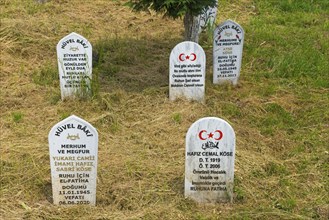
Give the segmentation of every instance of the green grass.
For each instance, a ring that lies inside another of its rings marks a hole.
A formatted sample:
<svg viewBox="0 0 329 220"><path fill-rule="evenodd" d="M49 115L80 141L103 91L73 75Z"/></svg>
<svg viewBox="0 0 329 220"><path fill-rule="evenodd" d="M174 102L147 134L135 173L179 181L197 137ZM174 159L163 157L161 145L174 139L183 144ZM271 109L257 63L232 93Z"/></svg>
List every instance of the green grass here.
<svg viewBox="0 0 329 220"><path fill-rule="evenodd" d="M202 103L179 100L172 102L168 100L168 62L171 49L183 39L183 28L181 20L172 21L160 16L146 13L136 14L123 5L124 1L49 1L44 4L38 4L33 0L23 1L14 0L2 2L0 41L3 50L1 55L0 170L0 218L7 219L264 219L327 219L329 214L328 144L329 140L329 2L325 0L302 1L266 0L219 1L218 24L229 18L237 21L246 30L241 75L238 86L212 84L212 47L210 30L200 37L200 44L204 47L207 57L206 90L206 103ZM190 125L198 119L207 116L219 117L228 121L234 129L237 137L235 171L234 203L230 204L200 205L184 197L185 134ZM53 206L52 200L47 133L53 125L73 114L82 117L98 129L99 137L99 153L96 207L81 206ZM85 36L93 45L93 65L92 98L62 101L60 95L56 53L56 42L73 31Z"/></svg>
<svg viewBox="0 0 329 220"><path fill-rule="evenodd" d="M303 84L307 81L308 85L312 87L328 88L329 76L329 60L327 59L329 50L327 38L328 32L326 28L328 25L328 1L306 1L302 2L298 1L275 1L271 2L260 1L256 1L256 7L260 12L250 23L246 28L246 33L253 37L247 38L247 45L246 49L251 56L245 59L256 61L255 66L257 77L276 78L284 79L285 81Z"/></svg>
<svg viewBox="0 0 329 220"><path fill-rule="evenodd" d="M23 118L23 114L20 112L14 112L12 113L13 121L16 123L20 122Z"/></svg>
<svg viewBox="0 0 329 220"><path fill-rule="evenodd" d="M35 71L34 71L32 79L33 79L33 82L39 85L43 86L47 85L58 86L59 84L59 79L57 66L54 66L50 64L46 64L46 65Z"/></svg>
<svg viewBox="0 0 329 220"><path fill-rule="evenodd" d="M174 121L179 124L181 123L182 119L182 117L180 113L174 113L172 116L173 121Z"/></svg>

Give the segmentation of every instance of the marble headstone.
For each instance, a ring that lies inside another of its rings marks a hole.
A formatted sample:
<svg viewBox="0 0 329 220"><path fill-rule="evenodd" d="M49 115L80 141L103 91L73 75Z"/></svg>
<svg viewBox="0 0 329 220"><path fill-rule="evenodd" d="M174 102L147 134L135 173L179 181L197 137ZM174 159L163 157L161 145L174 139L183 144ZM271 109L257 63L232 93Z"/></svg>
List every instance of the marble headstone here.
<svg viewBox="0 0 329 220"><path fill-rule="evenodd" d="M228 20L216 27L214 32L213 53L213 84L222 84L226 82L232 83L233 85L237 85L241 67L243 46L244 40L244 30L240 25L233 21Z"/></svg>
<svg viewBox="0 0 329 220"><path fill-rule="evenodd" d="M207 117L198 120L192 124L187 133L186 138L186 152L185 175L185 197L190 198L200 203L232 202L233 198L234 171L235 149L235 133L232 127L225 121L219 118L213 117Z"/></svg>
<svg viewBox="0 0 329 220"><path fill-rule="evenodd" d="M214 25L216 19L218 3L218 0L216 2L216 5L213 7L208 7L204 8L199 16L199 26L200 24L199 33L208 28L206 27L210 26L210 27Z"/></svg>
<svg viewBox="0 0 329 220"><path fill-rule="evenodd" d="M194 100L202 102L204 101L205 85L205 65L206 59L204 51L200 45L194 42L189 41L185 41L180 43L173 48L170 55L169 88L169 99L174 100L178 98L185 98L189 100Z"/></svg>
<svg viewBox="0 0 329 220"><path fill-rule="evenodd" d="M95 128L85 120L73 115L54 125L49 134L49 143L50 159L52 183L53 201L55 205L78 205L80 204L95 205L96 201L96 187L97 167L98 145L98 134Z"/></svg>
<svg viewBox="0 0 329 220"><path fill-rule="evenodd" d="M92 64L92 46L89 41L82 36L78 34L73 32L60 40L57 45L57 53L59 73L61 93L62 100L63 99L70 97L89 95L91 92Z"/></svg>

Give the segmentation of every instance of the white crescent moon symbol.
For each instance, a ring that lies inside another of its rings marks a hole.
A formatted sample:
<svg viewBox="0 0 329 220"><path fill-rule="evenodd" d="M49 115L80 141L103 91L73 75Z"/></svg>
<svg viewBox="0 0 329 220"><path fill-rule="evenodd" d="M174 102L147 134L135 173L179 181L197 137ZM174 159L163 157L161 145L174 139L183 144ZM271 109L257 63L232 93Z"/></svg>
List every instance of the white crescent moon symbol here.
<svg viewBox="0 0 329 220"><path fill-rule="evenodd" d="M182 56L186 55L183 53L182 52L179 56L179 60L181 61L185 61L185 59L182 59Z"/></svg>
<svg viewBox="0 0 329 220"><path fill-rule="evenodd" d="M191 59L191 61L195 61L197 56L196 55L195 53L193 53L190 55L194 57L195 58Z"/></svg>
<svg viewBox="0 0 329 220"><path fill-rule="evenodd" d="M219 130L217 130L213 133L217 133L215 132L219 133L219 137L218 138L214 138L215 140L219 140L223 138L223 133Z"/></svg>
<svg viewBox="0 0 329 220"><path fill-rule="evenodd" d="M206 138L203 138L202 135L205 131L206 133L206 130L201 130L199 133L199 138L202 140L206 140Z"/></svg>

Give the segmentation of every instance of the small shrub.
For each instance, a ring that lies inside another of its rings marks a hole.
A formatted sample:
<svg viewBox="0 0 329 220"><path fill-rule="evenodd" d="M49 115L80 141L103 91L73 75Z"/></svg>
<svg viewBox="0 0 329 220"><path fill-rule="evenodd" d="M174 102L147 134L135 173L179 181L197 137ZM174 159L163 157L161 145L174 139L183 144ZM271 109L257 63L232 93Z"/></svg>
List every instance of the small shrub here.
<svg viewBox="0 0 329 220"><path fill-rule="evenodd" d="M174 113L172 116L173 121L179 124L182 122L182 117L180 113Z"/></svg>
<svg viewBox="0 0 329 220"><path fill-rule="evenodd" d="M21 122L22 118L23 118L23 114L20 112L13 112L12 114L13 120L16 124L17 123Z"/></svg>

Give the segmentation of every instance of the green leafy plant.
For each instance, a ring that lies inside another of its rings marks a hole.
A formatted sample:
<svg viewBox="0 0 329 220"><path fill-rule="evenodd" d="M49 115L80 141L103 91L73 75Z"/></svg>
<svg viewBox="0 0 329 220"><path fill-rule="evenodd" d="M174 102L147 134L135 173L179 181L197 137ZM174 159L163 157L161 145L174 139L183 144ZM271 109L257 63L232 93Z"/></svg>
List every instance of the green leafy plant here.
<svg viewBox="0 0 329 220"><path fill-rule="evenodd" d="M20 112L13 112L12 114L13 120L16 124L17 123L21 121L23 117L23 114Z"/></svg>
<svg viewBox="0 0 329 220"><path fill-rule="evenodd" d="M182 122L182 117L180 113L174 113L172 116L173 121L179 124Z"/></svg>
<svg viewBox="0 0 329 220"><path fill-rule="evenodd" d="M185 40L189 40L197 42L198 40L198 33L199 29L198 20L197 16L206 8L213 7L216 5L216 0L205 0L201 1L193 0L130 0L125 4L130 7L135 11L152 10L157 12L162 13L166 16L173 18L184 17L185 36Z"/></svg>

